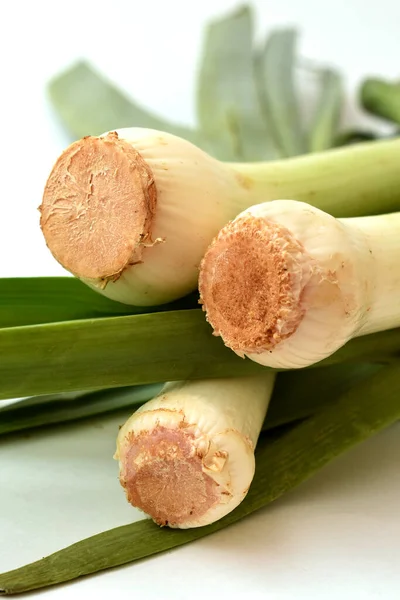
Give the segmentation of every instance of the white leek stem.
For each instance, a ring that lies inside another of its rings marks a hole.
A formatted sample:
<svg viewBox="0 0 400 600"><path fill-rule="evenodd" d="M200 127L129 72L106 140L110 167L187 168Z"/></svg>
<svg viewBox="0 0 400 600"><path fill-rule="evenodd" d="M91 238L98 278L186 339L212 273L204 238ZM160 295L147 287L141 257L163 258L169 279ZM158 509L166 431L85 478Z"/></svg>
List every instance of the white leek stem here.
<svg viewBox="0 0 400 600"><path fill-rule="evenodd" d="M254 452L258 437L266 414L274 383L274 373L267 373L263 376L229 379L221 379L167 384L158 396L144 405L135 412L119 431L116 456L120 465L120 481L126 491L128 501L149 515L157 524L181 528L202 526L213 522L232 511L245 497L254 475L255 465Z"/></svg>
<svg viewBox="0 0 400 600"><path fill-rule="evenodd" d="M400 213L345 219L337 219L305 203L288 200L280 200L257 205L245 211L222 229L208 250L202 262L199 283L203 307L216 335L221 335L226 345L242 356L247 356L258 363L275 368L292 368L308 366L329 356L353 337L400 326Z"/></svg>
<svg viewBox="0 0 400 600"><path fill-rule="evenodd" d="M392 214L343 220L347 226L361 230L370 255L366 260L367 280L369 288L367 293L368 305L365 309L365 319L356 335L362 335L385 330L400 326L400 213L390 213Z"/></svg>
<svg viewBox="0 0 400 600"><path fill-rule="evenodd" d="M98 137L88 137L76 142L64 151L57 161L46 183L41 210L41 227L48 246L56 259L68 270L89 285L110 298L129 304L152 305L168 302L183 296L196 288L200 261L212 239L225 224L246 208L264 201L290 197L308 201L337 216L353 216L400 209L400 141L378 142L292 159L255 164L228 164L217 161L192 144L173 135L151 130L131 128Z"/></svg>

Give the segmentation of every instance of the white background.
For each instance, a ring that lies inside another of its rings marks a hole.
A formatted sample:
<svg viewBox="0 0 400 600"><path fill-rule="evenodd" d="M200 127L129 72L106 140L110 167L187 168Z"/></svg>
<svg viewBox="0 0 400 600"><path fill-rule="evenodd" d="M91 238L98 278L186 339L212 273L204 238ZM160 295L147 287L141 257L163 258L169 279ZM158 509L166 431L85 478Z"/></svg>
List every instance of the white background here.
<svg viewBox="0 0 400 600"><path fill-rule="evenodd" d="M220 533L173 552L42 593L45 599L96 596L99 600L117 593L120 598L163 599L243 597L279 600L326 598L397 600L400 596L400 426L395 426L347 454L308 482L267 509ZM171 119L194 124L195 67L199 56L202 30L207 20L237 5L230 0L164 0L89 2L15 1L0 3L0 107L1 129L0 159L1 187L0 276L59 275L65 274L47 251L38 227L38 211L44 183L54 161L68 141L47 102L45 88L48 79L77 58L85 57L147 107ZM10 569L40 557L94 533L140 518L127 504L117 482L117 465L111 460L119 419L107 418L0 442L0 571ZM346 75L347 90L353 98L359 80L368 73L394 78L400 75L400 4L395 1L337 0L254 0L259 32L278 25L297 25L301 30L300 55L339 67ZM349 114L359 122L372 122L356 111L352 100Z"/></svg>

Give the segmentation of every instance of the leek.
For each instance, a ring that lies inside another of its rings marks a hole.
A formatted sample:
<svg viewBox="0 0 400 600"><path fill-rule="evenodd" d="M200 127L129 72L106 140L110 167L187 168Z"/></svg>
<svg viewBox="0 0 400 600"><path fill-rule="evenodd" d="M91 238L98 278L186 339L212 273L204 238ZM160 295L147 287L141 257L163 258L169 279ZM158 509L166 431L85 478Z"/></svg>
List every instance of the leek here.
<svg viewBox="0 0 400 600"><path fill-rule="evenodd" d="M163 384L148 384L150 385L101 390L96 392L73 392L31 397L0 407L0 435L13 433L39 427L62 424L99 415L125 411L139 405L149 400L161 390Z"/></svg>
<svg viewBox="0 0 400 600"><path fill-rule="evenodd" d="M215 335L220 335L225 344L241 356L247 356L258 363L275 368L296 368L308 366L329 356L354 337L400 326L400 245L398 233L400 229L400 213L343 219L337 219L305 203L284 200L260 204L245 211L222 229L208 250L202 262L199 283L202 304Z"/></svg>
<svg viewBox="0 0 400 600"><path fill-rule="evenodd" d="M131 306L110 300L94 292L74 277L16 277L14 278L0 278L0 328L60 322L65 321L136 314L172 310L178 310L198 307L198 293L194 293L173 303L150 307L139 307Z"/></svg>
<svg viewBox="0 0 400 600"><path fill-rule="evenodd" d="M269 163L228 164L217 161L189 142L169 134L143 129L128 129L98 137L87 137L72 144L58 159L47 181L41 208L41 226L48 246L56 259L68 270L83 281L108 297L127 304L153 305L171 301L187 294L196 288L200 261L212 239L225 224L243 210L257 203L284 198L293 198L308 202L336 216L354 216L400 210L400 141L377 142Z"/></svg>
<svg viewBox="0 0 400 600"><path fill-rule="evenodd" d="M118 388L109 388L95 392L70 392L40 396L29 397L0 407L0 436L31 429L65 424L104 414L119 413L127 419L128 413L161 392L163 384L149 384L144 386L133 386ZM378 363L343 363L310 370L298 370L282 373L278 373L266 419L263 425L263 430L272 429L278 426L300 420L313 414L334 400L336 396L381 369L383 365Z"/></svg>
<svg viewBox="0 0 400 600"><path fill-rule="evenodd" d="M151 516L156 523L171 527L188 528L208 525L229 513L241 503L246 495L254 475L255 465L254 451L268 407L275 378L274 373L270 372L262 376L230 379L203 380L196 382L178 382L167 384L157 397L140 407L123 426L119 431L115 457L119 460L121 485L125 488L128 501Z"/></svg>
<svg viewBox="0 0 400 600"><path fill-rule="evenodd" d="M393 122L400 125L400 82L391 82L375 78L370 78L365 80L361 88L361 102L364 108L373 114Z"/></svg>

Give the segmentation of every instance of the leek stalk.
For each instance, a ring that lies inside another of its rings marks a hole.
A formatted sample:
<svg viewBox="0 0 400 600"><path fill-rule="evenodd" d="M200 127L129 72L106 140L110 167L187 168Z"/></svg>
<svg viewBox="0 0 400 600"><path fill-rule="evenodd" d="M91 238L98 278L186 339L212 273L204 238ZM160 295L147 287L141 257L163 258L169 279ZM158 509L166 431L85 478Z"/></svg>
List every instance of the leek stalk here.
<svg viewBox="0 0 400 600"><path fill-rule="evenodd" d="M236 164L220 162L187 141L167 133L142 129L125 129L98 137L87 137L74 143L61 154L48 178L41 207L41 226L48 246L56 259L70 272L107 297L127 304L142 305L162 304L179 298L196 289L200 261L213 238L226 223L246 208L265 201L289 198L307 202L338 217L356 216L400 210L400 140L368 143L279 161Z"/></svg>
<svg viewBox="0 0 400 600"><path fill-rule="evenodd" d="M400 326L400 244L399 239L400 213L343 219L337 219L305 203L287 200L262 203L245 211L220 231L202 261L199 282L201 301L216 335L220 335L227 346L242 356L247 356L258 363L275 368L296 368L308 366L329 356L353 337Z"/></svg>

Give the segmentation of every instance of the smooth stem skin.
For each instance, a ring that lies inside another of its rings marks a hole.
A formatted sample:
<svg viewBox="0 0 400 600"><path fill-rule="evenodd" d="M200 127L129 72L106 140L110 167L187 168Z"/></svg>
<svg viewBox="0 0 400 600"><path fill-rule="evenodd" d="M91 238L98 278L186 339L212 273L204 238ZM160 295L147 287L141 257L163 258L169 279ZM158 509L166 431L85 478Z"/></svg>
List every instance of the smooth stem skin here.
<svg viewBox="0 0 400 600"><path fill-rule="evenodd" d="M239 505L246 495L254 475L255 463L254 452L268 407L275 379L274 372L265 372L263 376L179 382L169 382L161 391L158 396L141 406L125 423L119 430L115 458L119 461L120 481L125 490L128 502L147 514L159 525L186 529L210 524L226 515Z"/></svg>
<svg viewBox="0 0 400 600"><path fill-rule="evenodd" d="M202 304L215 335L220 335L227 346L241 356L247 356L256 362L272 368L301 368L325 359L354 337L400 326L400 237L400 212L386 215L338 219L306 203L288 200L257 204L245 211L223 228L208 249L200 267L199 286Z"/></svg>
<svg viewBox="0 0 400 600"><path fill-rule="evenodd" d="M360 229L363 233L367 244L366 269L369 287L368 291L369 301L364 322L356 335L364 335L400 326L400 212L392 214L367 217L346 220L346 225Z"/></svg>
<svg viewBox="0 0 400 600"><path fill-rule="evenodd" d="M256 474L246 499L231 513L224 518L206 527L184 530L160 529L149 520L144 520L104 532L81 541L38 561L0 575L0 594L15 594L62 583L93 573L135 561L190 542L217 531L266 506L310 477L339 455L400 419L400 369L398 363L382 370L342 395L328 407L273 441L262 435L256 450Z"/></svg>
<svg viewBox="0 0 400 600"><path fill-rule="evenodd" d="M361 91L361 102L365 109L374 114L394 122L400 124L400 83L393 83L378 79L367 79L363 84Z"/></svg>
<svg viewBox="0 0 400 600"><path fill-rule="evenodd" d="M103 295L126 304L141 306L159 305L181 298L196 289L200 262L212 240L225 225L242 211L254 205L277 199L302 200L337 217L366 215L400 210L400 141L378 142L317 154L307 157L249 164L233 164L220 162L185 140L165 133L137 128L127 128L98 137L89 137L79 140L66 149L57 160L46 183L41 208L41 227L47 244L55 259L74 275Z"/></svg>
<svg viewBox="0 0 400 600"><path fill-rule="evenodd" d="M395 140L366 143L345 148L330 150L322 153L266 163L252 163L231 165L245 178L253 196L264 195L264 201L279 199L293 199L306 202L337 217L348 217L391 212L400 210L400 138Z"/></svg>

